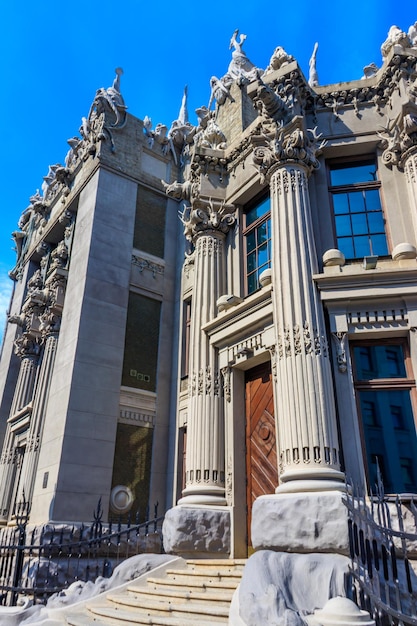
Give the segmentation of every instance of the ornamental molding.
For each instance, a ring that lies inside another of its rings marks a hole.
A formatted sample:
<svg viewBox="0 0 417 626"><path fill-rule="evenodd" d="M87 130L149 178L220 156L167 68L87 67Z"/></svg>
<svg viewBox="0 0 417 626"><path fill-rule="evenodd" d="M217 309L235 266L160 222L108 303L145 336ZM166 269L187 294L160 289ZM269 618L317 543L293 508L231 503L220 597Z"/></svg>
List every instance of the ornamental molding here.
<svg viewBox="0 0 417 626"><path fill-rule="evenodd" d="M381 140L381 146L384 150L382 154L382 160L385 165L389 167L395 166L406 171L408 182L414 182L415 178L415 172L413 166L415 163L415 156L417 153L417 78L408 90L410 100L402 108L401 114L395 121L387 120L386 124L381 126L381 131L377 132ZM411 161L410 167L407 167L409 161Z"/></svg>
<svg viewBox="0 0 417 626"><path fill-rule="evenodd" d="M40 348L49 336L54 335L59 332L64 302L68 271L69 255L65 240L61 240L51 251L48 246L46 254L41 259L40 266L34 273L27 283L27 292L20 313L8 316L8 323L15 324L22 329L21 335L16 338L14 344L16 354L22 359L28 356L39 356Z"/></svg>
<svg viewBox="0 0 417 626"><path fill-rule="evenodd" d="M293 164L301 166L309 173L314 169L319 169L319 162L317 158L326 142L320 140L321 135L317 135L316 129L305 129L302 116L295 116L286 126L278 125L274 133L252 135L253 153L253 163L260 173L262 183L270 179L277 167L287 164ZM290 182L296 184L296 178Z"/></svg>
<svg viewBox="0 0 417 626"><path fill-rule="evenodd" d="M211 366L207 365L206 367L201 369L197 372L193 372L190 377L188 393L189 397L198 396L219 396L221 387L220 384L220 376L218 370L213 370Z"/></svg>
<svg viewBox="0 0 417 626"><path fill-rule="evenodd" d="M194 243L199 236L205 234L215 234L226 235L236 222L236 208L233 204L228 204L223 200L202 196L198 194L198 185L189 181L182 183L176 181L171 184L161 181L165 189L167 196L179 200L185 200L186 202L182 212L178 214L184 227L184 235L187 240Z"/></svg>
<svg viewBox="0 0 417 626"><path fill-rule="evenodd" d="M326 337L319 334L315 328L311 329L307 321L301 326L297 324L292 327L286 326L281 333L278 334L277 345L277 357L280 361L285 358L303 355L320 355L326 357L328 356L328 349Z"/></svg>
<svg viewBox="0 0 417 626"><path fill-rule="evenodd" d="M133 254L131 259L132 265L138 267L140 274L145 270L152 272L153 278L156 278L156 275L164 275L165 268L163 264L159 264L154 262L135 254Z"/></svg>

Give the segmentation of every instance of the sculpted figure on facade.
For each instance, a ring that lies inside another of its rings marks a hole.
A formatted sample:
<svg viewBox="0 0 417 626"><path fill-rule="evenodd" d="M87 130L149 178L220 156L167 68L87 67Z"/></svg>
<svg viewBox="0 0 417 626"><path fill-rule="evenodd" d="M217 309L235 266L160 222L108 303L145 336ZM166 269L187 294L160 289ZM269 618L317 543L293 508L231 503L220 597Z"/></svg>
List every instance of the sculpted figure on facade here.
<svg viewBox="0 0 417 626"><path fill-rule="evenodd" d="M230 49L234 48L232 55L232 60L229 65L227 74L240 83L245 82L250 82L256 78L258 70L248 58L242 48L244 42L247 36L241 33L239 42L237 39L239 32L238 28L234 32L230 41Z"/></svg>
<svg viewBox="0 0 417 626"><path fill-rule="evenodd" d="M311 87L315 87L319 85L319 81L318 74L316 67L316 59L318 47L317 41L314 46L313 52L311 57L309 61L309 76L308 83Z"/></svg>
<svg viewBox="0 0 417 626"><path fill-rule="evenodd" d="M285 162L301 163L306 167L308 171L319 168L319 164L318 157L326 142L320 140L322 135L317 135L317 129L304 129L301 116L296 116L286 126L282 125L278 126L274 136L264 134L252 136L252 142L254 146L253 158L253 162L260 172L262 183L269 177L273 170L275 165Z"/></svg>
<svg viewBox="0 0 417 626"><path fill-rule="evenodd" d="M273 55L272 55L268 66L265 71L265 75L279 69L284 66L288 65L290 63L295 60L293 56L288 54L283 47L279 46L275 48Z"/></svg>
<svg viewBox="0 0 417 626"><path fill-rule="evenodd" d="M410 42L413 47L417 45L417 20L414 24L410 25L409 29L408 30L408 35Z"/></svg>
<svg viewBox="0 0 417 626"><path fill-rule="evenodd" d="M389 29L387 38L384 42L381 47L381 52L384 59L388 54L392 47L397 45L405 49L405 48L410 47L411 43L409 38L405 32L401 31L398 26L394 25Z"/></svg>
<svg viewBox="0 0 417 626"><path fill-rule="evenodd" d="M120 77L123 73L122 68L115 68L116 76L111 87L107 88L101 88L97 90L94 100L90 108L88 119L90 123L95 119L103 114L105 125L114 128L123 126L125 121L127 108L120 90Z"/></svg>

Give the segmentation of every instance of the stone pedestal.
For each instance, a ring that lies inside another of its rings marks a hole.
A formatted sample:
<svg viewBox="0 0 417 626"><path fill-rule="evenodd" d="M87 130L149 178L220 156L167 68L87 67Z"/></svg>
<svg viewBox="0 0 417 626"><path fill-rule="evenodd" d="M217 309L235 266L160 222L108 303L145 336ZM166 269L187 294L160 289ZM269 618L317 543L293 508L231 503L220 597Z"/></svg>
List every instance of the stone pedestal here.
<svg viewBox="0 0 417 626"><path fill-rule="evenodd" d="M178 506L171 509L166 513L163 525L163 539L165 552L177 554L186 558L195 557L227 558L231 550L230 512L223 507L204 507L194 508L186 506Z"/></svg>
<svg viewBox="0 0 417 626"><path fill-rule="evenodd" d="M348 513L343 501L344 495L339 491L324 491L313 493L284 493L262 496L257 499L253 505L251 534L253 547L257 550L269 550L305 553L314 552L330 552L349 555L348 524Z"/></svg>

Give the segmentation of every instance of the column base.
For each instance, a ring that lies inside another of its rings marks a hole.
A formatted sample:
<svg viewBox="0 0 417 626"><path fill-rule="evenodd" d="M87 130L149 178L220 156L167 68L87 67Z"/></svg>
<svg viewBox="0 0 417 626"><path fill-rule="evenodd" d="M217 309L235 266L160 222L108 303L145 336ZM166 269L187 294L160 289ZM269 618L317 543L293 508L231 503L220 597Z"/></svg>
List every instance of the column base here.
<svg viewBox="0 0 417 626"><path fill-rule="evenodd" d="M330 468L313 468L291 469L285 471L280 477L280 484L276 489L276 493L294 493L324 491L346 491L345 476L343 472Z"/></svg>
<svg viewBox="0 0 417 626"><path fill-rule="evenodd" d="M200 485L191 485L193 486L186 487L182 493L183 497L178 501L178 505L202 505L225 506L227 502L225 496L225 488L214 486L209 486L205 487Z"/></svg>

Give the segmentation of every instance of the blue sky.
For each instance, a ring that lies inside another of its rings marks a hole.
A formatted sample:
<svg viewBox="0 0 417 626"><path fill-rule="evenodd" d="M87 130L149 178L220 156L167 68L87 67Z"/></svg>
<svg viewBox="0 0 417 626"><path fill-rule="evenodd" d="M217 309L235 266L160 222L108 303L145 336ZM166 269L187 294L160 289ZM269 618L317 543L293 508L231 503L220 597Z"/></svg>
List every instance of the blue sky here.
<svg viewBox="0 0 417 626"><path fill-rule="evenodd" d="M396 2L388 0L366 0L337 3L328 1L267 2L216 0L209 2L155 0L145 3L140 0L126 0L122 3L103 0L99 3L55 0L9 0L1 3L0 75L4 84L0 108L0 170L3 180L0 216L0 336L12 283L6 274L16 260L10 233L15 230L20 214L28 205L30 196L40 187L49 165L63 161L68 148L66 140L78 134L82 115L87 116L96 89L112 85L115 67L122 66L121 90L129 112L143 119L148 114L155 126L159 121L169 126L177 116L184 86L188 85L190 122L197 121L193 110L209 101L211 75L225 75L230 60L229 41L236 27L248 36L243 48L254 65L265 68L275 47L280 45L297 59L304 73L308 76L308 63L315 41L319 43L317 65L320 85L361 78L364 66L372 61L381 66L380 47L391 25L395 24L405 31L417 20L415 2ZM267 12L262 16L263 5Z"/></svg>

